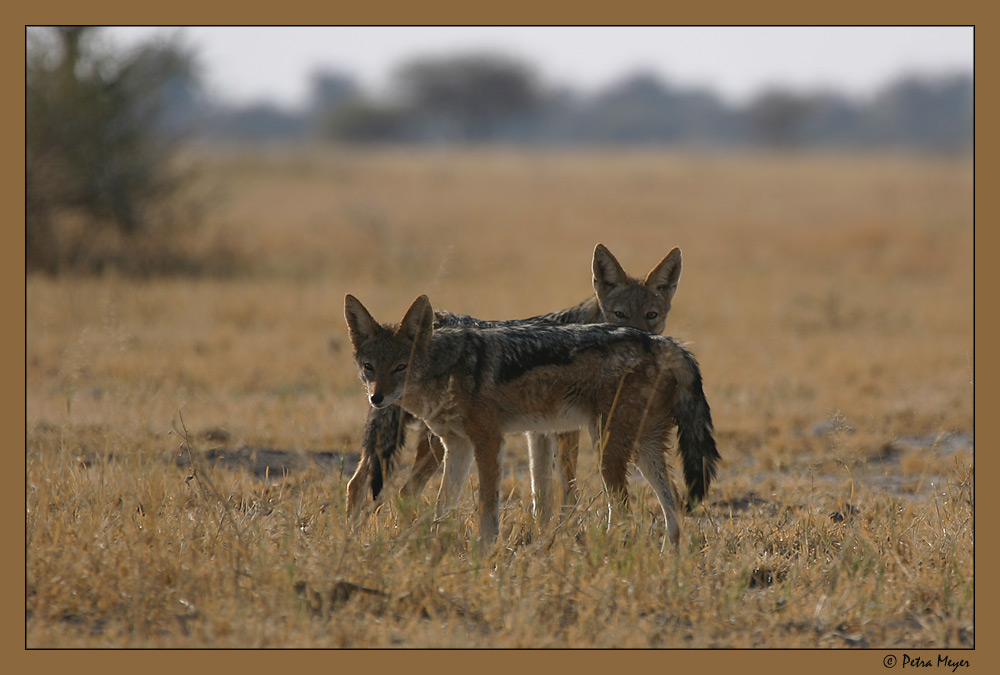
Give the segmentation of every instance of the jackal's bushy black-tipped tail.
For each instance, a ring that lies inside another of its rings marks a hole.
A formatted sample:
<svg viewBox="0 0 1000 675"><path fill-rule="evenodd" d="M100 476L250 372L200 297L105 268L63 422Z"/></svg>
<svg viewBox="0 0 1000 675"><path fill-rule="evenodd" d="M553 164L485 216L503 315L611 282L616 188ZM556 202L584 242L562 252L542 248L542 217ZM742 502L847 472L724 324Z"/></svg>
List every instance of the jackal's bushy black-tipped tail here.
<svg viewBox="0 0 1000 675"><path fill-rule="evenodd" d="M383 408L369 408L363 435L362 461L370 462L371 491L373 500L377 499L384 485L393 470L399 450L406 444L406 427L412 416L397 405L391 405Z"/></svg>
<svg viewBox="0 0 1000 675"><path fill-rule="evenodd" d="M703 499L707 493L709 486L716 473L716 464L721 458L715 443L710 408L704 394L701 374L695 359L688 353L688 362L693 371L693 376L690 388L681 387L678 392L674 408L674 415L677 426L679 451L682 459L685 481L688 489L687 506L688 510Z"/></svg>

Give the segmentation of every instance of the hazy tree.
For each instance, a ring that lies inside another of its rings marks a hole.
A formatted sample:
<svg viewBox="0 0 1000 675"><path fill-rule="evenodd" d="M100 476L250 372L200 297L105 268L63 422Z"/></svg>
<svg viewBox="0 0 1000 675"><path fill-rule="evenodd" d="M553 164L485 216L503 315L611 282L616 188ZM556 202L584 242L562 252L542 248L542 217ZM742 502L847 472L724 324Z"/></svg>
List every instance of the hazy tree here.
<svg viewBox="0 0 1000 675"><path fill-rule="evenodd" d="M442 58L424 58L412 61L400 68L396 74L401 99L419 118L431 135L447 139L480 140L496 138L504 126L536 111L540 98L533 71L530 67L512 58L491 54L469 54Z"/></svg>
<svg viewBox="0 0 1000 675"><path fill-rule="evenodd" d="M680 89L670 86L653 73L639 72L625 77L599 93L590 104L583 107L580 115L581 127L586 137L599 141L672 143L687 142L723 142L734 136L734 125L731 114L715 96L704 91Z"/></svg>
<svg viewBox="0 0 1000 675"><path fill-rule="evenodd" d="M837 93L824 92L807 97L803 102L806 112L800 128L800 139L804 144L830 147L835 146L846 147L857 146L862 143L861 132L861 107L856 103Z"/></svg>
<svg viewBox="0 0 1000 675"><path fill-rule="evenodd" d="M300 112L288 111L269 103L255 103L244 106L220 108L215 109L205 124L203 132L206 137L216 140L246 142L272 142L299 141L307 137L308 127L305 116Z"/></svg>
<svg viewBox="0 0 1000 675"><path fill-rule="evenodd" d="M682 132L675 109L675 100L668 88L657 76L646 73L638 73L629 76L611 86L597 97L590 109L590 132L603 141L674 141Z"/></svg>
<svg viewBox="0 0 1000 675"><path fill-rule="evenodd" d="M360 99L356 99L337 107L323 119L321 131L324 137L354 143L395 142L406 140L411 123L410 118L406 111L387 104L382 104Z"/></svg>
<svg viewBox="0 0 1000 675"><path fill-rule="evenodd" d="M310 78L310 97L309 104L310 112L314 115L324 115L359 98L361 93L357 83L353 77L344 73L326 70L314 71Z"/></svg>
<svg viewBox="0 0 1000 675"><path fill-rule="evenodd" d="M973 134L973 104L974 88L972 76L962 74L937 77L904 77L890 84L877 95L868 110L866 132L869 138L882 143L929 148L954 148L971 147Z"/></svg>
<svg viewBox="0 0 1000 675"><path fill-rule="evenodd" d="M168 101L176 102L196 87L192 56L172 41L147 45L128 55L115 55L101 45L94 28L69 26L47 29L33 29L29 34L26 69L26 262L28 269L56 270L77 254L61 239L56 223L67 218L84 224L88 232L108 226L129 237L145 230L165 212L160 208L179 183L169 164L177 140L174 134L185 122L176 105L169 120L162 115Z"/></svg>
<svg viewBox="0 0 1000 675"><path fill-rule="evenodd" d="M788 147L798 145L803 139L803 134L810 110L808 102L805 97L783 89L771 89L761 94L752 101L745 112L746 119L752 139L765 144L780 147Z"/></svg>

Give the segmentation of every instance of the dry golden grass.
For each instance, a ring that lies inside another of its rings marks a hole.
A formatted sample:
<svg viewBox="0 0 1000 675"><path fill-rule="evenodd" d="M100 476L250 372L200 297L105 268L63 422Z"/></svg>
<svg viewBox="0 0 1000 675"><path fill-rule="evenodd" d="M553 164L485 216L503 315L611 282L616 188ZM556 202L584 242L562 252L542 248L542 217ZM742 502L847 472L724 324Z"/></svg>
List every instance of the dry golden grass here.
<svg viewBox="0 0 1000 675"><path fill-rule="evenodd" d="M182 244L199 255L234 258L245 273L225 280L27 279L26 624L28 646L400 646L960 647L973 645L972 165L967 157L722 155L641 151L329 151L222 152L202 157L198 189L217 203L204 227ZM681 552L661 555L655 500L640 478L629 517L607 530L593 453L581 450L583 506L550 531L533 529L523 441L511 438L506 465L503 546L491 557L475 547L474 484L465 492L462 514L431 536L432 488L411 504L392 499L354 535L343 524L344 468L330 459L263 476L207 460L212 448L269 448L320 458L320 451L356 453L366 408L347 344L342 312L344 292L354 293L383 320L397 320L416 294L428 293L434 306L488 318L515 318L570 306L589 294L589 258L596 242L605 242L631 274L645 274L673 245L683 248L685 267L666 332L689 342L702 367L724 463L706 505L684 520ZM195 476L180 451L179 412L190 430Z"/></svg>

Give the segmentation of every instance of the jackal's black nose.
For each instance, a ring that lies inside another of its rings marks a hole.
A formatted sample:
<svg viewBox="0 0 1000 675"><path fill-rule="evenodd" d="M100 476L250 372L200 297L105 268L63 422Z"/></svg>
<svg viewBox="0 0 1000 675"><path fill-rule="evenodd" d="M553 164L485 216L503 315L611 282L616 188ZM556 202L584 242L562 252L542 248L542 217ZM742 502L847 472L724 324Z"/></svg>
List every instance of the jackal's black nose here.
<svg viewBox="0 0 1000 675"><path fill-rule="evenodd" d="M384 401L384 397L380 392L375 392L369 396L370 402L373 406L378 406Z"/></svg>

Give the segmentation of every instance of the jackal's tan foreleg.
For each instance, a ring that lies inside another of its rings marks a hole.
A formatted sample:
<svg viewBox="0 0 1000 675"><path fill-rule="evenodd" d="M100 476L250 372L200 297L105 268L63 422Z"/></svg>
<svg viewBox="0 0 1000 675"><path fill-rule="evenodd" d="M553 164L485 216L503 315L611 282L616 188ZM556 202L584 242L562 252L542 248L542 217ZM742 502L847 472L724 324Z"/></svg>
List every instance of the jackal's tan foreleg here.
<svg viewBox="0 0 1000 675"><path fill-rule="evenodd" d="M349 525L356 527L359 522L364 495L367 490L371 473L370 457L362 456L354 474L347 484L346 497L346 511Z"/></svg>
<svg viewBox="0 0 1000 675"><path fill-rule="evenodd" d="M444 458L444 447L440 439L428 431L420 437L417 447L417 455L408 478L401 489L401 495L412 496L420 494L429 480L434 474L442 463Z"/></svg>
<svg viewBox="0 0 1000 675"><path fill-rule="evenodd" d="M455 435L442 438L445 450L443 461L443 477L438 496L435 516L439 521L455 508L463 486L469 474L474 458L474 448L469 440L460 436Z"/></svg>
<svg viewBox="0 0 1000 675"><path fill-rule="evenodd" d="M547 434L528 431L527 435L530 469L530 475L532 495L532 513L537 523L542 526L552 518L552 469L555 440L553 434Z"/></svg>

